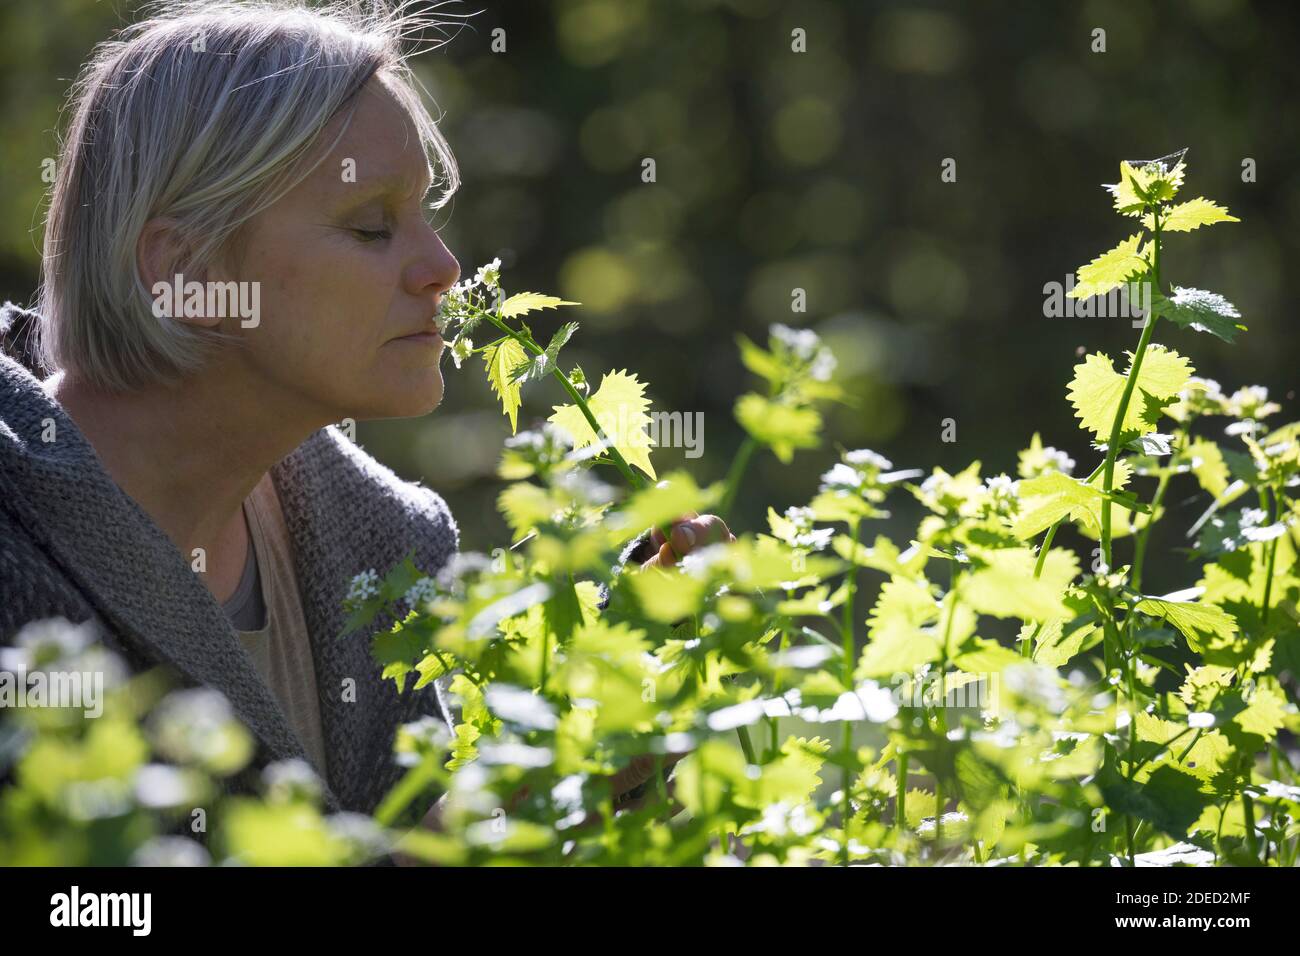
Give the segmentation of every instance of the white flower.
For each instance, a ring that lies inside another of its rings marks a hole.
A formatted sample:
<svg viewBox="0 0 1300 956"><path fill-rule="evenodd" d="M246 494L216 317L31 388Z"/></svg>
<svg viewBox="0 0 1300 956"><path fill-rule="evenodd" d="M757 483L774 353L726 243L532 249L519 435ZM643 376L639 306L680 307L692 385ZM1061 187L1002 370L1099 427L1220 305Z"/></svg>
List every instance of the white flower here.
<svg viewBox="0 0 1300 956"><path fill-rule="evenodd" d="M376 572L372 569L361 572L353 577L351 581L347 598L348 602L359 602L367 600L379 594L379 580Z"/></svg>
<svg viewBox="0 0 1300 956"><path fill-rule="evenodd" d="M829 470L822 475L820 490L858 492L862 487L866 478L863 473L850 465L841 462L836 464Z"/></svg>
<svg viewBox="0 0 1300 956"><path fill-rule="evenodd" d="M817 381L829 381L832 376L837 365L837 361L828 348L820 348L812 362L809 373L812 378Z"/></svg>
<svg viewBox="0 0 1300 956"><path fill-rule="evenodd" d="M474 284L480 284L489 289L499 289L501 261L499 257L478 268L474 280Z"/></svg>
<svg viewBox="0 0 1300 956"><path fill-rule="evenodd" d="M422 577L408 589L404 596L405 601L412 609L421 608L435 596L437 590L435 581L428 577Z"/></svg>
<svg viewBox="0 0 1300 956"><path fill-rule="evenodd" d="M1004 500L1014 498L1019 484L1004 473L992 477L986 478L985 482L988 493L994 500Z"/></svg>
<svg viewBox="0 0 1300 956"><path fill-rule="evenodd" d="M1071 475L1076 464L1075 460L1065 452L1050 446L1044 449L1044 456L1057 470L1066 475Z"/></svg>
<svg viewBox="0 0 1300 956"><path fill-rule="evenodd" d="M810 329L796 329L780 323L774 323L770 330L773 337L788 349L798 358L804 361L810 361L814 358L821 343L819 336Z"/></svg>
<svg viewBox="0 0 1300 956"><path fill-rule="evenodd" d="M834 534L834 528L818 529L814 527L815 518L811 508L793 506L786 509L784 517L795 526L795 532L788 542L792 547L822 550L829 544Z"/></svg>
<svg viewBox="0 0 1300 956"><path fill-rule="evenodd" d="M1198 383L1203 386L1203 396L1208 400L1216 401L1224 398L1220 385L1216 380L1192 376L1188 381L1188 387L1180 393L1180 397L1185 397L1195 391L1192 386Z"/></svg>
<svg viewBox="0 0 1300 956"><path fill-rule="evenodd" d="M892 468L892 462L872 450L864 448L850 451L844 454L845 463L859 467L874 467L879 470L887 470Z"/></svg>
<svg viewBox="0 0 1300 956"><path fill-rule="evenodd" d="M452 359L456 368L459 369L464 361L473 354L474 344L468 336L460 335L452 342L451 353Z"/></svg>

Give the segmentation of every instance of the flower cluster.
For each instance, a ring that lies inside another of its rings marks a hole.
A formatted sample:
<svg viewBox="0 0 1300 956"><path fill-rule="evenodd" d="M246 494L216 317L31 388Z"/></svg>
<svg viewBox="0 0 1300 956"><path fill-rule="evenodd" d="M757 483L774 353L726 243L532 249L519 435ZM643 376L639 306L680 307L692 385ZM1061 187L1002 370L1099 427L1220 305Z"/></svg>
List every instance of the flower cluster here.
<svg viewBox="0 0 1300 956"><path fill-rule="evenodd" d="M375 570L369 569L358 574L352 578L345 600L346 607L355 607L376 596L380 593L380 583L378 574Z"/></svg>
<svg viewBox="0 0 1300 956"><path fill-rule="evenodd" d="M826 382L830 380L837 364L835 359L829 348L824 345L818 335L812 329L797 329L776 322L770 327L771 343L777 353L784 353L784 357L807 366L807 374L816 381Z"/></svg>
<svg viewBox="0 0 1300 956"><path fill-rule="evenodd" d="M892 468L892 462L870 449L859 449L843 453L841 462L835 465L821 476L820 491L842 492L862 495L877 486L882 472Z"/></svg>
<svg viewBox="0 0 1300 956"><path fill-rule="evenodd" d="M1050 473L1057 472L1067 475L1072 475L1076 461L1066 453L1051 446L1043 446L1039 434L1035 433L1029 447L1019 453L1018 476L1025 479L1037 478Z"/></svg>
<svg viewBox="0 0 1300 956"><path fill-rule="evenodd" d="M437 586L434 580L426 576L419 579L405 592L403 599L410 608L415 609L423 608L437 594Z"/></svg>

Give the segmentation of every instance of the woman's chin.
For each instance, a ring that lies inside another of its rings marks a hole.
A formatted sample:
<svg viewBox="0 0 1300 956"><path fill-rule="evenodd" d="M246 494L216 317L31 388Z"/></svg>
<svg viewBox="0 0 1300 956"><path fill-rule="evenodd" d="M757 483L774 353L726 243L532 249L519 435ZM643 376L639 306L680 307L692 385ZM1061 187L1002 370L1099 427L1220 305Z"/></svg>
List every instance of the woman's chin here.
<svg viewBox="0 0 1300 956"><path fill-rule="evenodd" d="M382 395L373 397L368 404L374 409L376 418L396 418L417 417L429 414L441 403L444 391L444 382L440 371L435 365L427 373L413 378L408 375L383 383L386 387Z"/></svg>

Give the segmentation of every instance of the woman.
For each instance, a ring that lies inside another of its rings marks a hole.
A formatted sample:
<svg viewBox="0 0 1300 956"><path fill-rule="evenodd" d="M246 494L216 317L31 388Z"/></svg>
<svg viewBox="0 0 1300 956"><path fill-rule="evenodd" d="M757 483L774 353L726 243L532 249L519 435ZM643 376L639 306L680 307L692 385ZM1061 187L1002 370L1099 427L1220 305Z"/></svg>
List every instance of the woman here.
<svg viewBox="0 0 1300 956"><path fill-rule="evenodd" d="M139 668L167 666L185 683L220 689L259 741L258 765L292 756L309 760L324 777L326 807L370 812L398 775L390 752L397 725L426 713L451 721L438 683L401 699L368 655L369 638L384 621L342 640L344 597L355 574L389 568L413 548L418 566L432 576L458 548L457 527L441 496L400 479L347 440L334 422L428 414L442 399L440 298L459 278L459 265L424 216L426 192L441 185L440 209L460 183L454 158L416 92L398 42L411 23L394 15L242 3L176 6L99 48L78 82L47 217L40 302L34 314L6 306L0 325L16 355L28 341L16 329L37 325L38 351L29 364L0 355L0 641L10 640L26 622L54 616L97 622L106 642ZM685 520L650 562L666 561L729 533L716 517ZM616 793L643 781L642 767L616 780Z"/></svg>

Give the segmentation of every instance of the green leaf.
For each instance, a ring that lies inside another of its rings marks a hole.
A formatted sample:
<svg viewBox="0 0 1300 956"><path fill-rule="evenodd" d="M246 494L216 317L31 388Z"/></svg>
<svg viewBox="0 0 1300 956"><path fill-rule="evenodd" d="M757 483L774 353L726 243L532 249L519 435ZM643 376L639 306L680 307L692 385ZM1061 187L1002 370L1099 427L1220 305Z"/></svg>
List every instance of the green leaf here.
<svg viewBox="0 0 1300 956"><path fill-rule="evenodd" d="M1260 686L1249 697L1248 706L1235 717L1233 722L1245 732L1262 738L1266 742L1273 739L1281 728L1287 723L1287 701L1277 692L1266 686Z"/></svg>
<svg viewBox="0 0 1300 956"><path fill-rule="evenodd" d="M1200 332L1207 332L1227 342L1232 342L1238 332L1247 328L1234 320L1241 318L1238 310L1222 296L1208 291L1174 286L1175 296L1166 297L1157 291L1153 291L1152 311L1157 315L1169 319L1179 325Z"/></svg>
<svg viewBox="0 0 1300 956"><path fill-rule="evenodd" d="M1020 538L1031 538L1066 516L1094 531L1101 526L1101 504L1106 499L1100 488L1105 476L1099 475L1089 483L1057 471L1036 478L1023 480L1019 486L1021 497L1021 512L1011 527L1011 533ZM1115 463L1112 490L1118 490L1127 484L1133 469L1122 459Z"/></svg>
<svg viewBox="0 0 1300 956"><path fill-rule="evenodd" d="M616 511L606 515L606 525L614 534L626 539L633 537L648 528L665 524L691 512L702 513L717 502L723 490L722 484L718 483L701 490L691 475L683 471L674 471L654 485L635 491Z"/></svg>
<svg viewBox="0 0 1300 956"><path fill-rule="evenodd" d="M556 367L560 350L569 340L578 328L577 322L569 322L561 326L555 333L543 353L535 355L514 369L511 375L511 381L523 383L539 380L549 374Z"/></svg>
<svg viewBox="0 0 1300 956"><path fill-rule="evenodd" d="M1096 623L1075 621L1067 631L1064 620L1054 620L1046 623L1038 632L1032 657L1035 662L1058 668L1069 662L1076 655L1101 640L1101 631ZM1026 623L1018 634L1017 643L1033 635L1035 625Z"/></svg>
<svg viewBox="0 0 1300 956"><path fill-rule="evenodd" d="M1105 293L1120 286L1134 275L1147 269L1147 264L1139 254L1142 233L1136 233L1115 247L1078 269L1078 284L1066 295L1071 298L1085 298Z"/></svg>
<svg viewBox="0 0 1300 956"><path fill-rule="evenodd" d="M587 401L588 407L607 438L629 463L655 480L656 474L651 463L649 450L653 443L645 428L652 421L646 412L651 402L644 397L645 385L624 370L603 375L600 387ZM578 451L596 444L601 440L577 405L556 406L549 420L572 438Z"/></svg>
<svg viewBox="0 0 1300 956"><path fill-rule="evenodd" d="M549 519L557 510L557 503L548 491L536 485L522 481L511 484L498 495L498 510L506 519L516 540L520 539L537 525Z"/></svg>
<svg viewBox="0 0 1300 956"><path fill-rule="evenodd" d="M894 576L882 586L877 601L868 619L868 633L874 639L888 638L899 634L912 635L924 626L933 623L938 619L940 607L924 580Z"/></svg>
<svg viewBox="0 0 1300 956"><path fill-rule="evenodd" d="M646 617L664 624L670 624L694 614L699 610L703 599L706 582L698 577L681 573L678 569L665 570L651 568L631 575L628 579L639 604Z"/></svg>
<svg viewBox="0 0 1300 956"><path fill-rule="evenodd" d="M1146 598L1135 605L1136 610L1154 617L1166 619L1184 635L1191 649L1197 653L1204 653L1205 647L1203 638L1215 636L1230 640L1237 631L1237 623L1234 617L1216 605L1191 602L1178 602L1155 598Z"/></svg>
<svg viewBox="0 0 1300 956"><path fill-rule="evenodd" d="M1166 209L1161 218L1161 229L1165 232L1193 231L1203 225L1208 225L1220 222L1240 222L1238 218L1230 215L1226 209L1202 197ZM1143 217L1143 225L1148 229L1154 229L1153 215L1149 213Z"/></svg>
<svg viewBox="0 0 1300 956"><path fill-rule="evenodd" d="M1064 590L1078 574L1078 560L1074 552L1063 549L1053 549L1048 553L1040 578L1033 577L1037 556L1034 550L1027 547L978 552L977 557L983 566L963 576L957 583L962 602L979 612L1002 618L1011 617L1045 621L1069 616L1069 608L1061 601Z"/></svg>
<svg viewBox="0 0 1300 956"><path fill-rule="evenodd" d="M1189 361L1177 353L1162 346L1153 344L1147 350L1132 397L1126 409L1120 435L1145 433L1155 430L1160 410L1187 386L1194 370ZM1068 388L1068 396L1084 429L1092 431L1102 443L1108 441L1124 390L1127 376L1115 371L1112 360L1102 353L1092 353L1082 364L1075 366L1075 374Z"/></svg>
<svg viewBox="0 0 1300 956"><path fill-rule="evenodd" d="M1184 150L1150 162L1134 162L1122 161L1120 167L1120 183L1109 187L1115 196L1114 208L1124 215L1135 216L1141 214L1148 204L1166 202L1174 197L1183 183L1186 167L1181 158L1171 166L1168 161L1185 153Z"/></svg>
<svg viewBox="0 0 1300 956"><path fill-rule="evenodd" d="M1172 443L1173 436L1156 432L1153 432L1140 436L1126 443L1125 447L1150 457L1159 457L1171 454L1173 450Z"/></svg>
<svg viewBox="0 0 1300 956"><path fill-rule="evenodd" d="M770 352L766 351L743 335L737 335L736 339L740 352L741 359L746 368L774 386L779 386L786 376L787 372L780 360Z"/></svg>
<svg viewBox="0 0 1300 956"><path fill-rule="evenodd" d="M509 297L502 305L499 315L503 319L512 318L542 309L549 309L561 306L576 305L580 303L563 300L557 297L533 292L520 292Z"/></svg>
<svg viewBox="0 0 1300 956"><path fill-rule="evenodd" d="M900 673L912 673L922 665L937 660L940 655L940 642L932 633L918 630L910 632L898 630L870 641L864 648L855 672L855 680L884 677Z"/></svg>
<svg viewBox="0 0 1300 956"><path fill-rule="evenodd" d="M1177 838L1185 837L1212 799L1200 793L1200 781L1194 776L1165 765L1152 772L1145 783L1139 784L1125 780L1109 768L1097 779L1108 806L1118 814L1127 814L1149 822L1162 831Z"/></svg>
<svg viewBox="0 0 1300 956"><path fill-rule="evenodd" d="M513 435L517 430L517 413L521 402L520 396L521 384L512 379L512 374L521 362L525 362L527 353L522 345L513 337L506 337L488 347L483 354L489 383L502 402L503 413L509 418Z"/></svg>
<svg viewBox="0 0 1300 956"><path fill-rule="evenodd" d="M390 631L382 631L374 636L371 647L373 660L382 665L402 664L401 673L404 673L424 657L428 638L427 627L408 627L402 622L397 622Z"/></svg>
<svg viewBox="0 0 1300 956"><path fill-rule="evenodd" d="M1187 454L1192 463L1192 471L1204 490L1217 499L1228 487L1229 471L1222 453L1217 444L1210 440L1197 437L1187 448Z"/></svg>
<svg viewBox="0 0 1300 956"><path fill-rule="evenodd" d="M780 461L790 463L795 449L818 447L822 419L816 409L796 407L772 401L750 392L739 399L735 407L735 417L750 435L766 446L770 447Z"/></svg>
<svg viewBox="0 0 1300 956"><path fill-rule="evenodd" d="M1052 472L1038 478L1022 480L1019 486L1021 511L1012 528L1013 534L1022 539L1032 538L1059 520L1068 516L1073 520L1097 520L1104 498L1099 488L1059 472Z"/></svg>

